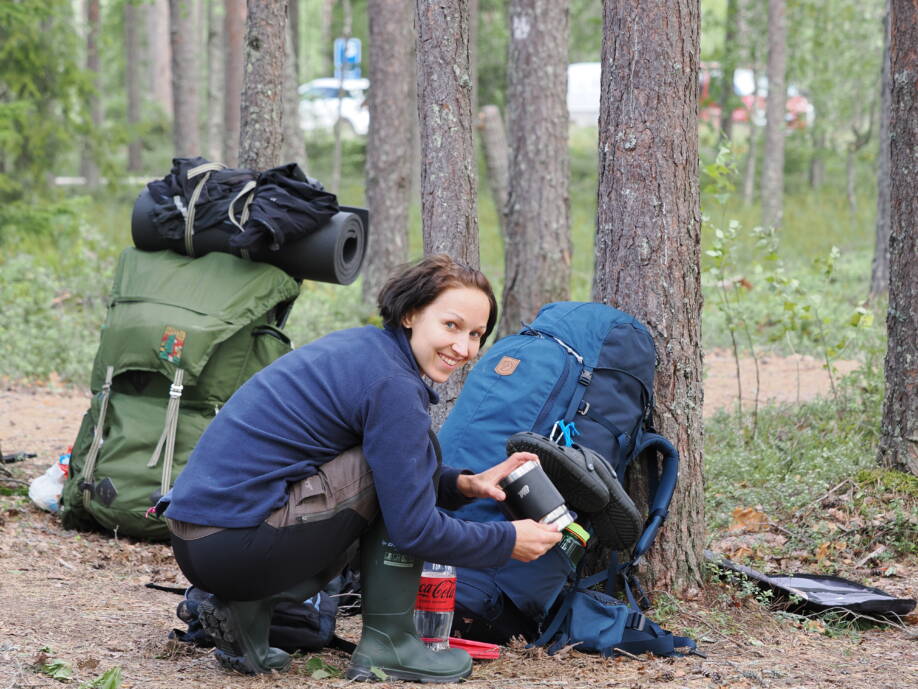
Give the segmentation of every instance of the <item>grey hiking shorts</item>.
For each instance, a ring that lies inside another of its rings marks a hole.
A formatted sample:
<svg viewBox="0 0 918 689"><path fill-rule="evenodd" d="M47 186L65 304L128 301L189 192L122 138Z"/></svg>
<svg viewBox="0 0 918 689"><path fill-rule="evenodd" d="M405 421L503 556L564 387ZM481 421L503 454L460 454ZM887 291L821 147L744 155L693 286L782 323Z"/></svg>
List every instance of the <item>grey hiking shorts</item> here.
<svg viewBox="0 0 918 689"><path fill-rule="evenodd" d="M256 600L290 588L311 577L333 578L346 565L348 550L378 515L378 505L371 472L359 447L350 449L320 467L318 474L290 485L286 504L273 512L258 526L238 529L203 526L167 519L172 538L172 547L179 566L192 584L227 600Z"/></svg>

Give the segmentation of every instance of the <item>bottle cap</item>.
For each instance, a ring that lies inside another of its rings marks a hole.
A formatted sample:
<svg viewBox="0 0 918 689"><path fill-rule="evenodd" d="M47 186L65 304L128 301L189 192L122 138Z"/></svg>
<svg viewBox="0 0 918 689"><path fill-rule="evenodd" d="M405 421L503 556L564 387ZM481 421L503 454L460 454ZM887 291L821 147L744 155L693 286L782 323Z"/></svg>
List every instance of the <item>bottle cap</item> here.
<svg viewBox="0 0 918 689"><path fill-rule="evenodd" d="M564 528L564 531L569 533L580 541L585 547L591 535L585 529L575 522L573 522Z"/></svg>

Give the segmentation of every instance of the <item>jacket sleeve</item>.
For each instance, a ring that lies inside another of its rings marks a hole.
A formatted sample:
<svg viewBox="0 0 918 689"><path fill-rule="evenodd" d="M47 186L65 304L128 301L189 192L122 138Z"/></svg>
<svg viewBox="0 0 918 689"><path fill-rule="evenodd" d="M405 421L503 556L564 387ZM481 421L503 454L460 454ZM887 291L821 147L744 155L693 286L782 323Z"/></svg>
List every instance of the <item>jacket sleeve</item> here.
<svg viewBox="0 0 918 689"><path fill-rule="evenodd" d="M446 465L441 465L441 471L438 486L437 500L436 502L437 506L447 510L457 510L461 507L473 501L473 498L468 498L460 493L457 486L458 477L462 474L470 475L473 473L468 470L459 470L453 467Z"/></svg>
<svg viewBox="0 0 918 689"><path fill-rule="evenodd" d="M432 482L438 462L428 435L430 421L426 404L426 392L420 384L405 375L380 380L367 390L361 410L363 430L363 450L372 472L381 510L390 538L398 549L428 561L474 568L497 567L509 560L515 542L515 530L509 522L468 522L448 516L436 508L437 492ZM454 493L457 472L445 468L441 481L451 481Z"/></svg>

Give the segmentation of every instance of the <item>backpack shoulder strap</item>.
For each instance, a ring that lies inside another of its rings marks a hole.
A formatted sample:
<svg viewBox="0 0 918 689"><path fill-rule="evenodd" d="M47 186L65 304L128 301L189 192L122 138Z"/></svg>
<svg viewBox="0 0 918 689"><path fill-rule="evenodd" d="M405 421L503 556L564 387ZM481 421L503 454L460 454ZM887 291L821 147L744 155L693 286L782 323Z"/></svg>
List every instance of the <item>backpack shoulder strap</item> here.
<svg viewBox="0 0 918 689"><path fill-rule="evenodd" d="M651 494L651 502L646 526L631 554L630 565L635 565L651 545L660 526L667 516L678 478L679 454L673 445L664 437L652 431L644 431L640 436L636 445L636 454L651 450L663 454L663 464L658 478L655 471L648 471L648 475L654 475L656 487Z"/></svg>

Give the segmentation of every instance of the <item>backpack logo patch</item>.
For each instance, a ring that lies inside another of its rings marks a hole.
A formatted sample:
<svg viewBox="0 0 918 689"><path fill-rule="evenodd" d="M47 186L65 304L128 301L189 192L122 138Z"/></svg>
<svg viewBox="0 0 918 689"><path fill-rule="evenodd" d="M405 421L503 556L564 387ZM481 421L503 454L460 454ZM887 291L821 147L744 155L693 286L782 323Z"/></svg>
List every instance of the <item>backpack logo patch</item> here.
<svg viewBox="0 0 918 689"><path fill-rule="evenodd" d="M176 365L180 364L185 341L187 335L186 331L179 330L170 326L165 329L161 340L158 357L168 362Z"/></svg>
<svg viewBox="0 0 918 689"><path fill-rule="evenodd" d="M512 375L515 371L521 360L508 356L504 356L495 367L494 371L498 374L504 376Z"/></svg>

